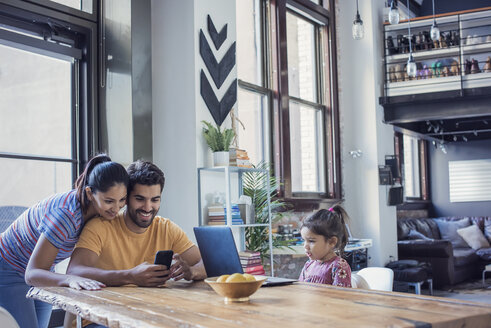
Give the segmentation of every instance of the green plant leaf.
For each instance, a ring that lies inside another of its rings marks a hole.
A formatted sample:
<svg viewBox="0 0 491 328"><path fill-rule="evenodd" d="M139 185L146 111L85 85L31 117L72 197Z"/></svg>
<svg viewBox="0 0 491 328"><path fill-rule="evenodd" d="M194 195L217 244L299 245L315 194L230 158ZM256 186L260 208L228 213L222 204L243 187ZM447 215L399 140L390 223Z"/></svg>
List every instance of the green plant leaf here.
<svg viewBox="0 0 491 328"><path fill-rule="evenodd" d="M231 143L235 135L234 130L225 128L222 132L220 126L215 126L208 122L203 120L202 122L204 125L202 131L206 142L209 147L213 152L222 151L228 151Z"/></svg>
<svg viewBox="0 0 491 328"><path fill-rule="evenodd" d="M243 194L251 197L255 210L255 217L256 223L268 223L269 212L268 203L268 192L270 199L270 204L272 219L272 223L278 222L284 215L282 211L290 205L277 199L277 189L279 185L277 179L271 174L268 181L268 175L267 171L260 172L247 172L243 174ZM269 246L268 227L247 227L245 233L246 249L253 251L259 251L263 260L270 257ZM280 240L275 236L273 236L273 248L288 247L289 241ZM263 162L254 167L271 171L270 164Z"/></svg>

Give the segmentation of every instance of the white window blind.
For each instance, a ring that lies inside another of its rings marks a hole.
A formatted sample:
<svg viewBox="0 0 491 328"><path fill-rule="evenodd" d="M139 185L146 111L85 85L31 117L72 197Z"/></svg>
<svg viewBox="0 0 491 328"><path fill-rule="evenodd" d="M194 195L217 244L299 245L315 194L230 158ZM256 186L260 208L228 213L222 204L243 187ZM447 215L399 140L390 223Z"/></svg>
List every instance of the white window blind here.
<svg viewBox="0 0 491 328"><path fill-rule="evenodd" d="M487 201L491 200L491 159L484 159L480 160L454 161L449 161L449 180L450 202L462 202L483 201Z"/></svg>

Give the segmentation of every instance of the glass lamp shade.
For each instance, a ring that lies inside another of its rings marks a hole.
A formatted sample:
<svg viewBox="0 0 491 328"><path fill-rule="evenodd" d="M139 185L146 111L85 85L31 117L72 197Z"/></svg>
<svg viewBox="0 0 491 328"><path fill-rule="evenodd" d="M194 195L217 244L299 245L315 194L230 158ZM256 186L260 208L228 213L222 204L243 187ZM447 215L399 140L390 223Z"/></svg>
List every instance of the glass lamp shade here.
<svg viewBox="0 0 491 328"><path fill-rule="evenodd" d="M391 25L398 24L400 20L400 17L398 9L395 6L391 5L391 8L388 15L389 22Z"/></svg>
<svg viewBox="0 0 491 328"><path fill-rule="evenodd" d="M411 53L410 55L407 63L407 67L406 68L408 76L412 78L415 78L417 74L417 66Z"/></svg>
<svg viewBox="0 0 491 328"><path fill-rule="evenodd" d="M439 40L440 36L440 31L436 23L437 22L434 22L431 28L430 32L430 36L432 40Z"/></svg>
<svg viewBox="0 0 491 328"><path fill-rule="evenodd" d="M364 29L363 22L360 20L355 20L353 23L352 29L352 33L353 39L358 40L362 39L364 36Z"/></svg>

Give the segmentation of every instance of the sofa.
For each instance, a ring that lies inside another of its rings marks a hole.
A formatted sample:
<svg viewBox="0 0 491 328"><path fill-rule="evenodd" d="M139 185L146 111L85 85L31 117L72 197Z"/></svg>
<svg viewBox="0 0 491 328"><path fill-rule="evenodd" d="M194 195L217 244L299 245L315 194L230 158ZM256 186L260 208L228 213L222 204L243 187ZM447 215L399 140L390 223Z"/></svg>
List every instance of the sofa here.
<svg viewBox="0 0 491 328"><path fill-rule="evenodd" d="M480 277L485 265L491 263L491 217L441 217L437 218L399 218L397 223L398 245L398 259L412 259L422 262L426 262L431 265L434 287L439 287L453 285L466 280Z"/></svg>

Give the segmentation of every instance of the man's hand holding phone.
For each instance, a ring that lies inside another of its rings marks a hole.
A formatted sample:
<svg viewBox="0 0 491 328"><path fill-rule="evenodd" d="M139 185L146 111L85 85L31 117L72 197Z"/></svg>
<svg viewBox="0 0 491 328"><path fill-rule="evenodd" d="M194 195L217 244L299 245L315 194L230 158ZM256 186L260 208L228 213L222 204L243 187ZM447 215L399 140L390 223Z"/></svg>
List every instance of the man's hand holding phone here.
<svg viewBox="0 0 491 328"><path fill-rule="evenodd" d="M165 282L171 278L171 273L170 268L172 261L173 251L160 251L156 253L155 259L155 263L151 264L147 262L145 262L129 270L129 275L130 273L132 283L142 287L155 287L160 286L165 284Z"/></svg>
<svg viewBox="0 0 491 328"><path fill-rule="evenodd" d="M156 253L155 259L154 263L157 264L161 265L165 265L167 270L169 270L170 269L173 257L173 251L171 250L161 250Z"/></svg>

